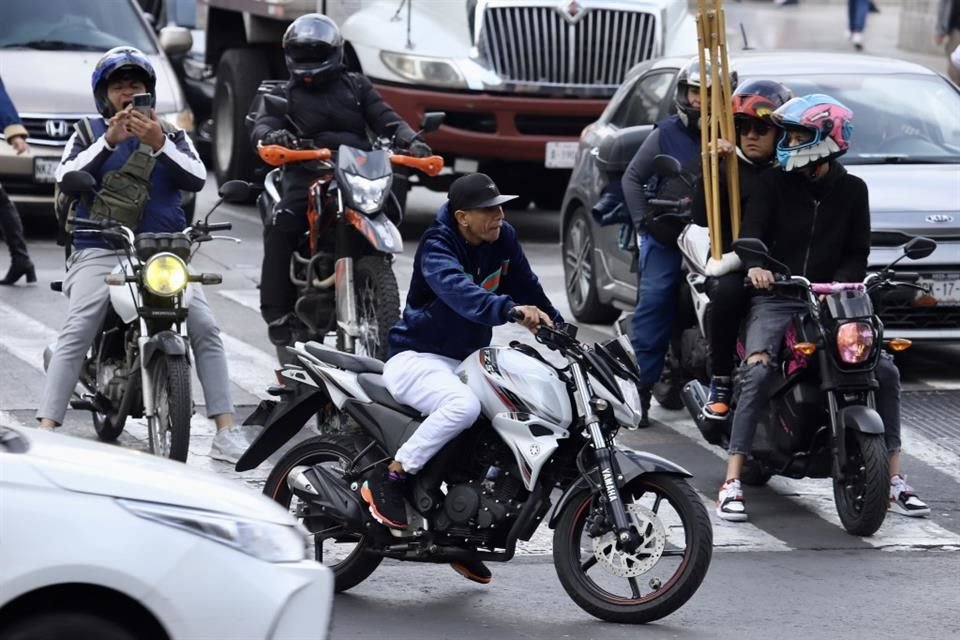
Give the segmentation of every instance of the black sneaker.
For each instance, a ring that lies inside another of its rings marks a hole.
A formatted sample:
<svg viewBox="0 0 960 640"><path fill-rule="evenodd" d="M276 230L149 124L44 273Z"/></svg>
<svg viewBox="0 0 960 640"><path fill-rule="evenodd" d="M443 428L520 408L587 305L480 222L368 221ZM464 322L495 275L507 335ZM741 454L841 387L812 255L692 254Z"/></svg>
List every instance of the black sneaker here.
<svg viewBox="0 0 960 640"><path fill-rule="evenodd" d="M712 376L710 388L707 400L703 408L704 413L707 417L715 419L726 419L729 415L732 392L731 377L719 376Z"/></svg>
<svg viewBox="0 0 960 640"><path fill-rule="evenodd" d="M405 480L391 478L389 470L382 473L375 473L369 480L365 481L360 491L362 497L369 505L370 512L377 521L393 529L404 529L408 527L407 519L405 493Z"/></svg>
<svg viewBox="0 0 960 640"><path fill-rule="evenodd" d="M475 559L466 561L454 562L450 565L455 571L469 580L481 584L489 584L492 580L492 574L482 561Z"/></svg>

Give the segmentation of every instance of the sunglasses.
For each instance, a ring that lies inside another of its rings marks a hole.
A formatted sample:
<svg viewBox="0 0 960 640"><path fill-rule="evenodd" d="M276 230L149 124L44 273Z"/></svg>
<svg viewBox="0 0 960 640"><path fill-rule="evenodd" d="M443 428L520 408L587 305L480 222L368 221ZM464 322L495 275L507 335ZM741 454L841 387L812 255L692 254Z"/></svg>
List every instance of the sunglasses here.
<svg viewBox="0 0 960 640"><path fill-rule="evenodd" d="M740 119L735 121L735 128L738 134L743 135L748 135L752 132L759 136L764 136L772 129L772 125L764 121L751 118L749 119Z"/></svg>

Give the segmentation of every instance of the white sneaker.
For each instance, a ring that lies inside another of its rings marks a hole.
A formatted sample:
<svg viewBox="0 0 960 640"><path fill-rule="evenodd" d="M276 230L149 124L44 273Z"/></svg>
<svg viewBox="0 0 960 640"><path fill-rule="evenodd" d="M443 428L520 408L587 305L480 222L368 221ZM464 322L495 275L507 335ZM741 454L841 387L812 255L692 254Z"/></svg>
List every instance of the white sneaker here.
<svg viewBox="0 0 960 640"><path fill-rule="evenodd" d="M889 509L897 513L911 517L924 517L930 514L930 508L922 501L917 496L906 482L904 476L896 475L891 477L889 504Z"/></svg>
<svg viewBox="0 0 960 640"><path fill-rule="evenodd" d="M738 522L747 521L747 516L740 480L738 479L730 479L723 484L720 490L717 505L716 513L720 518L728 521Z"/></svg>
<svg viewBox="0 0 960 640"><path fill-rule="evenodd" d="M855 49L859 51L863 49L863 34L860 32L854 32L851 36L851 41L854 45Z"/></svg>
<svg viewBox="0 0 960 640"><path fill-rule="evenodd" d="M234 425L217 431L211 444L210 457L217 460L232 463L236 463L252 442L255 433L249 427L241 425Z"/></svg>

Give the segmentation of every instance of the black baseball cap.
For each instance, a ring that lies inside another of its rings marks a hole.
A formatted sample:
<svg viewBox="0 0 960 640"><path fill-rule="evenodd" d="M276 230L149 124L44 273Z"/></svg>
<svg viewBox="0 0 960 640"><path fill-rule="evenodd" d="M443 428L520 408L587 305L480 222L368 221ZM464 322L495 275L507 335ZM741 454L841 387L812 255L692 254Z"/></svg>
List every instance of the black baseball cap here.
<svg viewBox="0 0 960 640"><path fill-rule="evenodd" d="M502 195L494 182L488 175L481 173L474 173L459 178L452 183L448 192L449 208L451 213L460 210L476 209L500 205L517 198L517 195Z"/></svg>

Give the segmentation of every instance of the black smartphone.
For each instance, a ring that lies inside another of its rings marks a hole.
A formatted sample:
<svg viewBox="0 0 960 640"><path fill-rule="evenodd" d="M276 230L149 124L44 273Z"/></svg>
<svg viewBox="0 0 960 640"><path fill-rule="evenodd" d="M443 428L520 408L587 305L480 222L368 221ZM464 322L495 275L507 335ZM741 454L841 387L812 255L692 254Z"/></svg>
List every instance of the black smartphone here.
<svg viewBox="0 0 960 640"><path fill-rule="evenodd" d="M148 93L141 93L133 96L132 103L134 109L149 117L151 113L153 105L153 96Z"/></svg>

